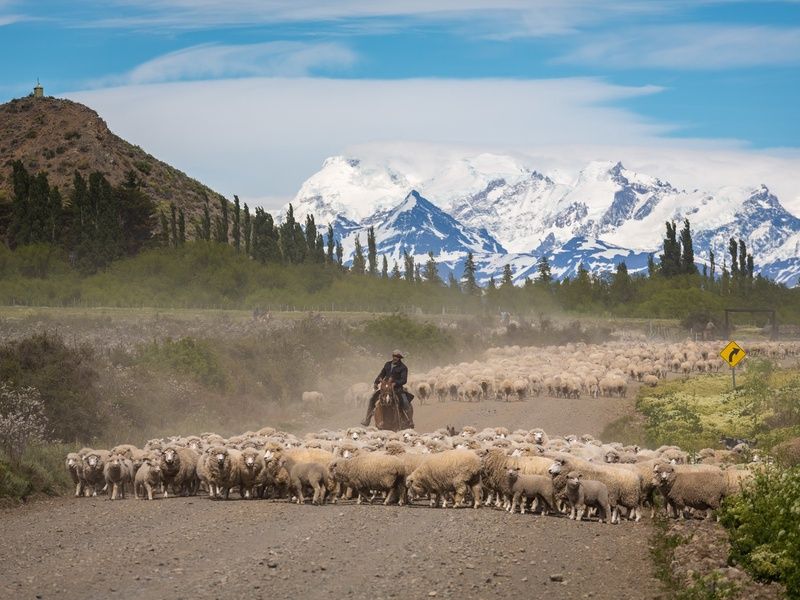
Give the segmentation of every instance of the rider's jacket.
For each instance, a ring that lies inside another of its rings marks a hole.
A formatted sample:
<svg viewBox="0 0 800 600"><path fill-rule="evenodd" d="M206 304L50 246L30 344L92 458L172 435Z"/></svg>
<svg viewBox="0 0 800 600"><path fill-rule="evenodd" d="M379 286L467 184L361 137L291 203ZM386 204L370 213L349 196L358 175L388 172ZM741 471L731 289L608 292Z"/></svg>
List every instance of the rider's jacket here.
<svg viewBox="0 0 800 600"><path fill-rule="evenodd" d="M406 384L408 376L408 369L404 363L400 361L396 364L389 360L385 365L375 380L375 384L379 384L381 380L387 377L392 377L395 383L395 387L401 387Z"/></svg>

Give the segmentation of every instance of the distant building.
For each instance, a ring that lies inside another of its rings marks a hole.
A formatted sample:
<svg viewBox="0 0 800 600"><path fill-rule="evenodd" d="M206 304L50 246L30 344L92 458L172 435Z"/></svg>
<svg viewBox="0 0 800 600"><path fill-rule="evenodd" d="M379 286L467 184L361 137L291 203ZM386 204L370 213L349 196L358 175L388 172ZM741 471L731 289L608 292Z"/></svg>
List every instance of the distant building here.
<svg viewBox="0 0 800 600"><path fill-rule="evenodd" d="M39 82L38 78L37 81L37 85L34 87L33 92L33 96L37 98L40 98L44 97L44 89Z"/></svg>

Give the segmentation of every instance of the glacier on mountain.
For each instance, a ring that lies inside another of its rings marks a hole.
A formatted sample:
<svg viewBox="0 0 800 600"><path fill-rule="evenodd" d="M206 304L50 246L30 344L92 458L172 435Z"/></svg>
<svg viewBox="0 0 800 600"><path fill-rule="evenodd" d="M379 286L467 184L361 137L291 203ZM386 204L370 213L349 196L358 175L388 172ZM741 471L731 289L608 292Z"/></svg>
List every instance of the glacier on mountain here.
<svg viewBox="0 0 800 600"><path fill-rule="evenodd" d="M547 256L556 278L573 277L581 263L591 272L611 272L623 259L632 273L646 268L648 254L659 255L666 221L691 220L696 262L707 263L713 250L718 266L725 260L729 237L745 240L759 272L786 285L797 285L800 278L800 219L788 212L764 184L750 188L729 186L710 191L680 189L656 177L628 170L619 162L593 161L573 175L542 172L529 168L513 157L482 154L452 161L432 175L422 176L409 168L405 172L384 162L338 156L327 159L320 170L305 182L292 203L298 220L311 212L323 233L330 222L337 238L342 239L347 263L351 260L357 235L365 246L367 229L374 226L378 253L402 265L402 256L405 251L424 263L430 250L437 257L442 277L451 272L460 277L467 252L474 252L480 282L499 277L507 263L512 267L515 283L534 276L540 256Z"/></svg>

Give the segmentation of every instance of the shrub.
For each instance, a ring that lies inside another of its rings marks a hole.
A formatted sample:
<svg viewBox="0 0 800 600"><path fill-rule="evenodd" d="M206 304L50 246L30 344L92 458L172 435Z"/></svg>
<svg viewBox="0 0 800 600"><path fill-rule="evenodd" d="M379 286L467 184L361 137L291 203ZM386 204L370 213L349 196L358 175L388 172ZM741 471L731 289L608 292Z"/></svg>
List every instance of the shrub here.
<svg viewBox="0 0 800 600"><path fill-rule="evenodd" d="M720 522L728 529L731 542L731 559L742 565L757 579L767 581L779 581L784 583L789 597L800 597L800 526L800 467L788 469L771 468L757 474L751 486L745 488L741 494L727 498L723 503L720 513Z"/></svg>
<svg viewBox="0 0 800 600"><path fill-rule="evenodd" d="M363 330L363 343L378 353L387 354L394 348L399 348L404 351L418 355L437 355L454 349L453 335L429 322L418 322L401 313L377 318L366 323Z"/></svg>
<svg viewBox="0 0 800 600"><path fill-rule="evenodd" d="M167 339L160 343L154 342L143 347L140 351L139 357L142 363L152 367L161 368L168 368L189 375L202 384L221 390L225 389L227 377L209 343L202 340L187 337L176 340Z"/></svg>
<svg viewBox="0 0 800 600"><path fill-rule="evenodd" d="M0 446L14 463L18 463L30 443L43 441L47 428L47 423L44 413L44 405L37 389L29 387L14 389L5 382L0 382Z"/></svg>

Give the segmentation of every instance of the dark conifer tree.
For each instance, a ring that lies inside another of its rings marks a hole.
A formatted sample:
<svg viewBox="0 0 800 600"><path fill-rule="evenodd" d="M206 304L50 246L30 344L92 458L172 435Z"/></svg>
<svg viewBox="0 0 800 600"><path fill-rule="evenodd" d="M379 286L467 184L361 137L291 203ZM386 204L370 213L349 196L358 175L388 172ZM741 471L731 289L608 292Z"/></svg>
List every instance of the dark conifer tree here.
<svg viewBox="0 0 800 600"><path fill-rule="evenodd" d="M536 283L541 286L548 287L552 281L552 277L551 268L547 256L543 255L537 263L537 269L538 273L536 279Z"/></svg>
<svg viewBox="0 0 800 600"><path fill-rule="evenodd" d="M426 282L434 284L441 284L442 282L438 272L438 267L433 252L429 250L428 255L428 259L425 265L423 276L423 278Z"/></svg>
<svg viewBox="0 0 800 600"><path fill-rule="evenodd" d="M315 253L315 257L314 262L321 264L325 262L325 245L322 233L318 233L316 240Z"/></svg>
<svg viewBox="0 0 800 600"><path fill-rule="evenodd" d="M479 287L476 281L476 268L473 254L472 252L468 252L464 267L462 278L465 292L472 295L479 293Z"/></svg>
<svg viewBox="0 0 800 600"><path fill-rule="evenodd" d="M752 254L748 254L747 257L746 264L747 274L748 280L752 283L754 279L754 260Z"/></svg>
<svg viewBox="0 0 800 600"><path fill-rule="evenodd" d="M487 290L492 291L496 290L497 286L495 281L494 276L491 276L487 285Z"/></svg>
<svg viewBox="0 0 800 600"><path fill-rule="evenodd" d="M414 260L413 256L408 254L406 250L403 251L404 267L404 276L405 280L409 283L414 283Z"/></svg>
<svg viewBox="0 0 800 600"><path fill-rule="evenodd" d="M203 214L200 231L201 233L201 239L205 241L211 241L211 226L210 203L208 196L204 192L203 195L204 199Z"/></svg>
<svg viewBox="0 0 800 600"><path fill-rule="evenodd" d="M423 283L422 282L421 265L419 264L415 264L414 273L414 283L419 284Z"/></svg>
<svg viewBox="0 0 800 600"><path fill-rule="evenodd" d="M716 268L715 261L715 255L712 249L709 253L709 276L712 286L715 280L715 272Z"/></svg>
<svg viewBox="0 0 800 600"><path fill-rule="evenodd" d="M663 276L670 277L675 276L681 272L681 246L677 239L676 223L672 222L666 222L666 236L663 242L663 253L661 257L661 272Z"/></svg>
<svg viewBox="0 0 800 600"><path fill-rule="evenodd" d="M382 261L381 276L383 279L387 279L389 275L388 270L388 261L386 255L382 255Z"/></svg>
<svg viewBox="0 0 800 600"><path fill-rule="evenodd" d="M395 260L391 274L391 279L397 281L399 281L403 277L400 270L397 262Z"/></svg>
<svg viewBox="0 0 800 600"><path fill-rule="evenodd" d="M343 247L341 242L337 241L335 249L336 261L339 267L343 267Z"/></svg>
<svg viewBox="0 0 800 600"><path fill-rule="evenodd" d="M648 254L647 265L648 277L653 277L657 271L657 267L653 257L652 253Z"/></svg>
<svg viewBox="0 0 800 600"><path fill-rule="evenodd" d="M747 272L747 251L745 241L739 238L739 263L738 267L740 275L744 278Z"/></svg>
<svg viewBox="0 0 800 600"><path fill-rule="evenodd" d="M731 273L734 278L738 278L738 246L736 241L732 236L729 241L729 253L731 257Z"/></svg>
<svg viewBox="0 0 800 600"><path fill-rule="evenodd" d="M448 287L453 290L461 291L461 287L457 279L452 271L450 271L448 277Z"/></svg>
<svg viewBox="0 0 800 600"><path fill-rule="evenodd" d="M378 273L377 258L377 253L374 227L370 226L368 229L368 236L367 240L368 244L368 262L369 274L376 277Z"/></svg>
<svg viewBox="0 0 800 600"><path fill-rule="evenodd" d="M308 214L305 221L304 238L304 244L306 248L305 259L309 262L316 262L316 248L317 230L315 220L313 214Z"/></svg>
<svg viewBox="0 0 800 600"><path fill-rule="evenodd" d="M503 274L501 280L501 288L506 289L513 289L513 274L512 269L510 264L505 264L503 270Z"/></svg>

